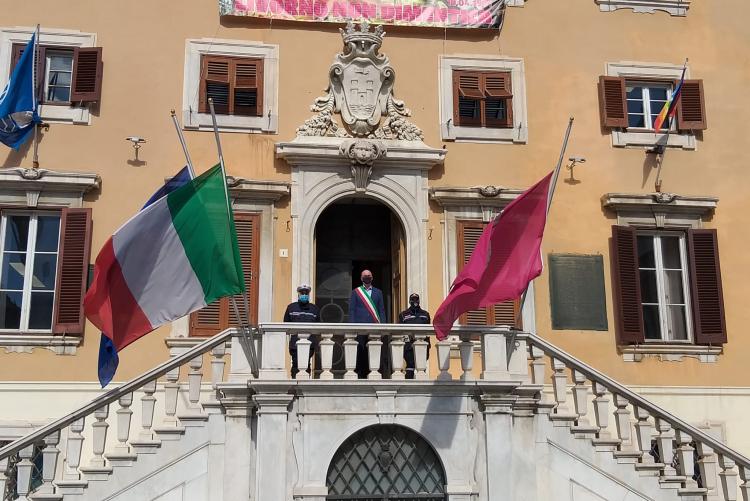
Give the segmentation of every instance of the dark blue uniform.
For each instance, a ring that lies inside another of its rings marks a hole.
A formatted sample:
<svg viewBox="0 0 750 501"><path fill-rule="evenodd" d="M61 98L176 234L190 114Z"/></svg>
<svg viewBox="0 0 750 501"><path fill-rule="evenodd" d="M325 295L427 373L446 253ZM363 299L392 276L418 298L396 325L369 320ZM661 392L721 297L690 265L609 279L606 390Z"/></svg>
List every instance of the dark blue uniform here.
<svg viewBox="0 0 750 501"><path fill-rule="evenodd" d="M411 307L399 313L399 323L404 324L430 324L431 322L429 312L418 307L415 308ZM411 339L405 343L404 350L404 358L406 362L406 379L414 379L415 358L413 348L413 339ZM430 338L427 338L428 346L427 356L429 359Z"/></svg>
<svg viewBox="0 0 750 501"><path fill-rule="evenodd" d="M320 322L319 310L315 304L311 303L301 303L297 301L288 305L283 318L283 322L303 322L307 323L316 322ZM289 345L289 351L292 361L291 374L294 378L298 371L297 358L297 350L296 346L298 339L297 334L290 336ZM311 335L309 339L311 341L310 350L310 359L317 348L318 342L317 336ZM308 371L310 367L308 359Z"/></svg>

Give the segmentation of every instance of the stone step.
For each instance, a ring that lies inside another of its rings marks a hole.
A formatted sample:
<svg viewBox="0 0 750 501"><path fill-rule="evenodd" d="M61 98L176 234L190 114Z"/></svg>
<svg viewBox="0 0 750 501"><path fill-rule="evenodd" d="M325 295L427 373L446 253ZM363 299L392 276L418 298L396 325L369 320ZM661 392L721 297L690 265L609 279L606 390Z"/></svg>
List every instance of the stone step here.
<svg viewBox="0 0 750 501"><path fill-rule="evenodd" d="M643 454L639 451L631 450L618 450L613 452L613 455L619 464L636 464Z"/></svg>
<svg viewBox="0 0 750 501"><path fill-rule="evenodd" d="M668 489L681 489L682 485L686 480L686 476L674 475L668 476L662 476L659 480L661 488Z"/></svg>
<svg viewBox="0 0 750 501"><path fill-rule="evenodd" d="M56 482L55 482L58 492L64 495L82 495L87 487L89 482L85 480L61 480Z"/></svg>
<svg viewBox="0 0 750 501"><path fill-rule="evenodd" d="M659 476L665 465L664 463L646 462L641 463L636 463L635 466L636 471L638 471L641 476ZM646 455L650 458L652 456Z"/></svg>
<svg viewBox="0 0 750 501"><path fill-rule="evenodd" d="M81 473L83 474L85 479L90 482L95 480L95 482L108 480L111 474L112 474L113 468L104 466L105 467L86 467L80 468Z"/></svg>
<svg viewBox="0 0 750 501"><path fill-rule="evenodd" d="M185 432L185 427L181 426L166 426L162 427L154 428L154 432L160 441L170 441L179 440Z"/></svg>
<svg viewBox="0 0 750 501"><path fill-rule="evenodd" d="M112 467L128 467L132 466L137 459L137 454L132 453L128 452L115 452L111 453L106 453L104 456Z"/></svg>
<svg viewBox="0 0 750 501"><path fill-rule="evenodd" d="M681 501L704 501L708 490L704 488L692 487L690 488L683 488L678 490L677 492L680 497Z"/></svg>
<svg viewBox="0 0 750 501"><path fill-rule="evenodd" d="M130 446L136 454L155 454L161 446L161 441L152 439L138 439L130 442Z"/></svg>
<svg viewBox="0 0 750 501"><path fill-rule="evenodd" d="M208 414L199 413L189 413L177 415L180 424L186 427L199 427L203 426L207 423L209 418Z"/></svg>

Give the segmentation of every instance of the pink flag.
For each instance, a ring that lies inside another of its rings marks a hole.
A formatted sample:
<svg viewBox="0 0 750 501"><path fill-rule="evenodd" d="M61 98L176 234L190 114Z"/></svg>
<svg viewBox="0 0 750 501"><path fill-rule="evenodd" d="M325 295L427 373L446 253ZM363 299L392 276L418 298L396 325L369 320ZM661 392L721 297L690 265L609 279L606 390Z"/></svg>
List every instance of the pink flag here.
<svg viewBox="0 0 750 501"><path fill-rule="evenodd" d="M448 295L436 312L433 323L438 340L446 339L456 319L465 312L519 297L531 281L542 272L540 248L545 226L550 183L552 172L509 204L495 220L485 228L468 262L455 279Z"/></svg>

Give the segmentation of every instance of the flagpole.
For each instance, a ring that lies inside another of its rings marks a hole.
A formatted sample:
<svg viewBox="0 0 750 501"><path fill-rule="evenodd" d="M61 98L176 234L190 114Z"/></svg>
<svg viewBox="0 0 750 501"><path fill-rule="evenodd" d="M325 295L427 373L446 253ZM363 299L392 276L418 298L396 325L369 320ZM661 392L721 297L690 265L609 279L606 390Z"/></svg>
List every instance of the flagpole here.
<svg viewBox="0 0 750 501"><path fill-rule="evenodd" d="M559 175L563 162L574 120L574 117L570 117L565 134L558 161L553 173L548 194L546 213L548 216ZM510 345L506 351L507 355L506 363L510 363L510 359L515 349L515 345L516 331L515 326L517 326L522 315L524 305L531 282L528 283L521 296L519 309L514 316L514 328L510 340Z"/></svg>
<svg viewBox="0 0 750 501"><path fill-rule="evenodd" d="M668 117L668 126L666 134L664 137L664 143L661 145L657 143L652 149L646 151L648 153L654 153L659 156L657 161L658 163L654 188L656 193L661 192L661 172L665 153L668 145L668 141L673 123L674 117L674 113L673 115ZM688 62L688 58L686 58L683 67L681 82L684 81L685 72ZM658 134L658 131L654 132Z"/></svg>
<svg viewBox="0 0 750 501"><path fill-rule="evenodd" d="M37 94L38 88L37 81L38 51L40 31L40 25L37 24L34 40L34 48L32 60L32 71L33 93L34 114L38 114L38 98ZM35 122L34 123L33 153L32 166L35 170L39 168L38 151L38 131L40 124Z"/></svg>
<svg viewBox="0 0 750 501"><path fill-rule="evenodd" d="M241 334L240 343L248 360L253 376L257 378L259 375L256 353L254 343L251 336L251 332L249 324L249 312L246 295L242 293L245 303L245 317L247 320L240 316L236 300L234 296L230 296L229 299L240 327L239 329ZM224 185L225 195L227 202L227 210L231 215L231 209L226 179L227 178L223 155L214 107L213 99L209 96L208 101L217 148Z"/></svg>
<svg viewBox="0 0 750 501"><path fill-rule="evenodd" d="M178 135L178 137L184 153L191 178L195 178L195 173L191 158L189 154L184 136L182 130L176 117L175 111L173 108L171 111L171 117Z"/></svg>

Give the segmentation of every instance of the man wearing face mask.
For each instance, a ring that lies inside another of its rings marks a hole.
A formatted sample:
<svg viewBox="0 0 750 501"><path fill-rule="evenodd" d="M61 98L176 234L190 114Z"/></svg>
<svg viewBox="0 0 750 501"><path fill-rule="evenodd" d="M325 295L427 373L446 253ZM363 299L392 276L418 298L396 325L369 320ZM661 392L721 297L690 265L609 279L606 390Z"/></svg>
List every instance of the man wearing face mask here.
<svg viewBox="0 0 750 501"><path fill-rule="evenodd" d="M398 323L405 324L431 324L429 312L420 308L420 298L418 294L412 293L409 297L409 308L399 313ZM406 379L414 379L415 359L413 345L414 340L412 336L405 344L404 349L404 358L406 362ZM428 336L427 358L429 359L430 339Z"/></svg>
<svg viewBox="0 0 750 501"><path fill-rule="evenodd" d="M349 323L382 323L386 322L383 296L382 291L372 286L373 276L371 270L362 270L361 277L362 285L354 289L350 297L349 306ZM357 335L358 344L356 370L360 379L366 378L369 371L367 348L368 335Z"/></svg>
<svg viewBox="0 0 750 501"><path fill-rule="evenodd" d="M297 287L298 300L289 304L286 309L283 322L320 322L319 310L316 305L310 302L310 295L311 287L307 284L302 284ZM297 355L297 347L298 335L295 334L290 336L289 345L289 351L292 363L291 373L293 379L298 372ZM316 335L311 335L309 339L311 342L307 369L310 369L310 360L313 356L318 344L318 340Z"/></svg>

